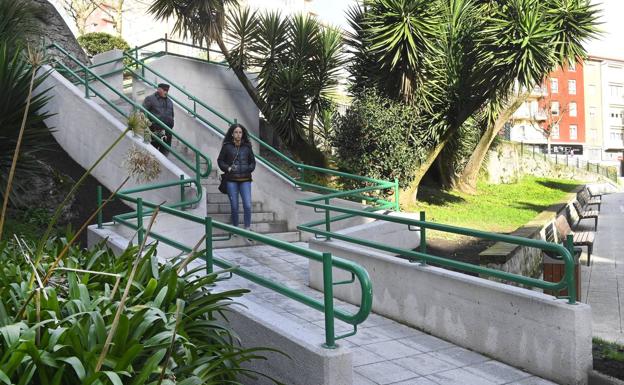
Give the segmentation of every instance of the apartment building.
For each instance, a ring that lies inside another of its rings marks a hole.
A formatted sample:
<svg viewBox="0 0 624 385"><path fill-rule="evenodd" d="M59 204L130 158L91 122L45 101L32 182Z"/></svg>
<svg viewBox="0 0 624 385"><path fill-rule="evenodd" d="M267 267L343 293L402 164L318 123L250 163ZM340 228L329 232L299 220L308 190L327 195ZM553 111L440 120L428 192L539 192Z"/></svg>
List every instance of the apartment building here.
<svg viewBox="0 0 624 385"><path fill-rule="evenodd" d="M510 129L509 140L526 143L545 153L584 155L583 145L585 141L585 117L583 63L574 63L568 66L556 70L547 76L543 84L534 88L530 93L528 98L512 116L510 120Z"/></svg>
<svg viewBox="0 0 624 385"><path fill-rule="evenodd" d="M588 140L589 159L600 162L606 165L619 165L624 151L624 61L620 60L600 57L590 56L587 62L587 70L585 77L587 90L586 97Z"/></svg>

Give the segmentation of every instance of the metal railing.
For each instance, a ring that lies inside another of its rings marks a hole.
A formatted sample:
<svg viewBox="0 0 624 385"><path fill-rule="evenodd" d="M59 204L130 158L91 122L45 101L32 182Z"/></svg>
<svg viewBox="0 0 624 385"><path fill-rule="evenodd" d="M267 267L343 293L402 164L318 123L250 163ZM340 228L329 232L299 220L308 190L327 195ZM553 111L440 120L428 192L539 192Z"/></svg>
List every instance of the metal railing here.
<svg viewBox="0 0 624 385"><path fill-rule="evenodd" d="M260 154L256 154L256 158L297 187L314 191L320 191L332 193L341 191L321 184L306 181L306 173L317 173L373 185L365 191L382 191L392 188L394 201L388 200L374 196L367 196L357 192L353 192L345 197L374 204L376 209L393 209L399 212L399 185L396 179L392 182L352 174L335 170L308 165L295 161L261 139L252 132L248 130L249 138L261 148L281 161L281 165ZM124 58L131 60L133 64L126 67L127 71L146 84L156 87L156 83L148 79L146 73L152 74L161 81L166 82L186 98L186 100L169 95L182 109L212 129L222 137L225 135L225 131L202 113L197 111L199 107L212 115L221 123L227 126L236 123L236 119L230 119L225 116L193 95L170 79L129 54L125 53ZM282 165L286 165L298 172L299 176L294 178ZM344 219L351 216L345 216L340 219Z"/></svg>
<svg viewBox="0 0 624 385"><path fill-rule="evenodd" d="M299 229L327 239L335 239L368 247L395 254L399 258L407 259L412 262L431 263L481 275L494 277L530 287L556 291L567 289L568 295L559 298L567 298L570 304L575 304L577 297L574 273L575 263L573 257L574 251L572 235L568 235L565 242L565 248L561 245L544 241L502 234L493 233L425 221L425 213L421 211L419 220L391 216L328 204L329 199L341 197L342 193L328 195L300 200L296 204L327 212L337 212L343 215L355 215L392 223L404 224L412 231L420 231L420 246L418 251L394 247L390 245L348 236L331 230L331 220L312 222L298 226ZM462 262L427 254L426 237L426 229L474 237L478 238L536 248L554 253L563 259L565 268L564 276L560 281L555 283ZM316 228L324 224L324 229ZM325 218L330 218L328 213Z"/></svg>
<svg viewBox="0 0 624 385"><path fill-rule="evenodd" d="M57 50L75 62L80 68L81 74L58 62L57 66L63 70L65 76L80 79L85 89L85 97L90 97L90 92L104 101L117 112L127 118L126 114L92 86L94 80L106 87L118 96L151 118L195 152L196 158L195 166L185 163L195 174L195 179L187 179L181 176L180 180L125 189L116 194L117 198L136 205L136 211L114 217L114 221L137 231L137 239L140 244L148 236L186 253L194 251L186 245L156 232L147 233L143 223L143 217L151 214L157 207L163 212L203 226L205 231L205 248L201 256L206 262L207 273L213 273L215 265L222 268L231 269L232 273L277 292L317 310L324 312L325 318L325 348L336 348L336 340L353 335L357 332L357 325L361 324L369 315L372 307L372 288L368 272L356 263L333 256L329 253L322 253L298 246L213 220L209 217L202 217L180 210L199 201L202 197L202 188L200 178L209 175L212 166L210 159L185 141L150 113L105 82L102 77L97 75L61 47L53 43L49 48ZM323 301L319 300L235 265L225 260L213 256L213 241L229 239L233 234L300 255L322 263L325 291ZM335 307L333 297L333 286L347 282L333 282L333 267L350 272L353 278L349 283L358 280L362 294L359 310L354 314ZM180 201L161 205L131 195L138 193L173 186L180 186L181 192ZM343 335L335 336L335 318L353 326L353 331ZM190 183L194 183L197 189L196 199L189 201L185 200L184 187ZM97 206L102 207L102 189L98 185L97 194ZM213 236L213 228L227 231L228 236ZM205 172L201 171L199 158L206 160L207 168ZM97 216L97 227L103 228L101 210ZM183 157L172 148L167 146L176 157L184 162Z"/></svg>
<svg viewBox="0 0 624 385"><path fill-rule="evenodd" d="M393 208L398 211L398 182L390 182L333 171L296 163L252 134L252 139L288 164L295 166L302 174L299 179L294 178L267 159L258 156L267 165L296 185L325 192L325 195L297 201L297 204L314 208L316 212L326 213L324 218L298 226L298 229L312 233L317 237L340 239L346 241L391 252L410 260L416 259L422 262L430 262L460 270L498 278L532 287L553 291L567 289L569 303L576 303L576 298L572 238L566 240L566 247L548 242L445 225L425 221L425 216L422 212L420 221L386 216L372 211L388 208ZM431 255L426 253L426 228L435 230L526 246L534 247L560 255L565 265L564 277L560 282L554 283L452 260ZM411 228L417 226L421 234L420 251L407 250L342 235L331 231L332 222L356 216L405 224ZM187 111L222 135L223 131L196 112L198 106L207 110L229 125L233 122L180 87L160 73L141 62L135 61L135 66L141 68L141 74L132 71L135 76L151 85L156 86L145 78L145 70L166 82L179 91L192 102L192 108L178 101ZM304 182L304 170L327 172L365 182L371 183L374 185L347 191L342 191ZM343 208L330 204L332 199L354 198L373 200L380 205L361 210ZM396 201L392 202L372 198L363 194L394 187ZM317 226L324 226L324 230L318 229ZM336 212L340 214L331 215Z"/></svg>

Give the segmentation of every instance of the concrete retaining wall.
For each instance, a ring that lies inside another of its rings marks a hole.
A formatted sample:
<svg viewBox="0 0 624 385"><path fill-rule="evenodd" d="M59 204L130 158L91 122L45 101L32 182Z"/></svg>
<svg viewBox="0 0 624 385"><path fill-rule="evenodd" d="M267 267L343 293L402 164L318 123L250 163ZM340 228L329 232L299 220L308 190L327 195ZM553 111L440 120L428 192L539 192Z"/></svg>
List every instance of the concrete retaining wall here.
<svg viewBox="0 0 624 385"><path fill-rule="evenodd" d="M562 384L587 384L587 371L592 368L591 340L592 323L590 306L580 303L571 306L565 301L544 294L430 266L422 266L376 251L339 241L311 240L311 248L345 258L360 264L369 272L373 285L373 308L374 312L418 328L456 344ZM355 304L359 302L359 292L354 285L334 287L334 296ZM310 286L322 290L322 271L318 263L310 262ZM348 278L347 273L334 269L334 281ZM368 238L372 234L362 227L356 235Z"/></svg>
<svg viewBox="0 0 624 385"><path fill-rule="evenodd" d="M318 195L302 191L297 188L289 181L274 171L268 166L257 159L257 166L253 174L252 193L252 200L261 201L265 210L276 213L276 220L283 220L287 222L289 231L295 231L298 225L312 221L324 218L324 213L315 213L312 208L296 205L294 201L312 197ZM223 138L215 131L175 104L175 125L174 130L182 137L212 159L213 169L218 169L217 159L222 143ZM152 92L152 88L148 86L143 82L136 79L133 82L133 94L137 103L142 103L143 99ZM332 228L340 229L371 221L364 218L356 218L333 223ZM344 207L355 208L361 208L361 205L346 201L340 201ZM178 60L185 64L189 59L173 57L168 60L169 64ZM213 67L217 65L196 62L204 66L194 69L198 71L205 67ZM305 233L301 235L304 240L311 236ZM204 117L212 121L211 117L202 113ZM187 74L190 79L194 77ZM186 83L178 83L182 85Z"/></svg>
<svg viewBox="0 0 624 385"><path fill-rule="evenodd" d="M276 313L243 298L235 300L247 308L233 307L234 311L227 314L228 323L242 339L244 346L253 347L268 347L276 349L288 356L274 352L260 353L265 356L268 360L257 360L247 367L268 374L284 384L293 385L349 385L353 383L353 373L352 352L347 347L339 347L335 349L326 349L321 346L324 341L323 334L317 331L313 332ZM275 383L262 378L256 379L240 378L244 385L269 385Z"/></svg>
<svg viewBox="0 0 624 385"><path fill-rule="evenodd" d="M53 136L68 154L86 170L91 166L126 128L117 118L112 116L93 100L83 98L85 94L54 70L40 87L40 89L51 88L48 95L53 96L44 108L54 115L45 121L46 125L54 129ZM150 183L161 183L179 179L179 175L186 174L150 145L128 133L93 171L92 175L110 191L115 191L129 174L122 164L129 150L134 146L148 152L161 163L161 172L158 178ZM154 202L174 202L180 200L180 190L178 186L140 193L144 199ZM131 179L125 184L124 189L146 184ZM187 198L196 197L196 189L187 189Z"/></svg>

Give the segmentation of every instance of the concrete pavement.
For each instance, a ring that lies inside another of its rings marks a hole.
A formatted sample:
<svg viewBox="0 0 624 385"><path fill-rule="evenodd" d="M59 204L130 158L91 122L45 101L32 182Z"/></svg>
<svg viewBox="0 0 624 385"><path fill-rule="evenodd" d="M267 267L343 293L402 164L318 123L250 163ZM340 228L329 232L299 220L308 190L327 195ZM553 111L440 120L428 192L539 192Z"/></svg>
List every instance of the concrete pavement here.
<svg viewBox="0 0 624 385"><path fill-rule="evenodd" d="M602 202L590 266L585 266L586 260L582 260L582 280L581 285L582 301L589 304L592 308L593 328L593 336L624 344L624 193L613 193L602 196ZM583 229L593 230L593 220L587 219L581 223Z"/></svg>
<svg viewBox="0 0 624 385"><path fill-rule="evenodd" d="M472 385L510 384L525 385L546 385L554 383L474 352L376 314L372 314L359 328L357 334L337 343L353 349L353 385L393 384L398 385ZM237 263L241 266L320 299L323 294L307 286L307 276L308 260L303 257L268 246L260 246L215 250L215 256ZM238 277L219 282L218 287L223 289L245 287L251 290L246 298L296 322L312 333L324 334L323 313L307 307L295 301ZM336 320L336 330L338 334L349 332L353 327ZM336 306L349 310L355 309L353 305L337 300ZM305 243L298 244L305 247Z"/></svg>

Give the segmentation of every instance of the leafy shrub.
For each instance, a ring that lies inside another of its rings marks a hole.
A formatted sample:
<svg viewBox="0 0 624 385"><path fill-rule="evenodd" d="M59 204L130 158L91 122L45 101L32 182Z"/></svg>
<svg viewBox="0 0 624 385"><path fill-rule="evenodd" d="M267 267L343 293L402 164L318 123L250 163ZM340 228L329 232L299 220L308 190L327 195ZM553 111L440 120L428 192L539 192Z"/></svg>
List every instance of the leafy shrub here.
<svg viewBox="0 0 624 385"><path fill-rule="evenodd" d="M91 33L88 33L78 37L78 42L85 50L91 56L114 49L119 49L123 51L126 51L130 49L129 45L123 38L102 32L95 32Z"/></svg>
<svg viewBox="0 0 624 385"><path fill-rule="evenodd" d="M403 187L413 179L413 173L418 164L422 151L417 145L416 132L418 127L417 114L411 106L382 97L372 90L368 90L357 95L353 103L348 109L344 116L337 116L335 124L335 130L332 142L336 149L339 166L349 172L374 178L389 180L398 179Z"/></svg>
<svg viewBox="0 0 624 385"><path fill-rule="evenodd" d="M238 384L240 375L258 376L240 365L258 358L258 349L242 349L234 333L219 316L233 304L233 299L243 294L246 290L217 291L212 287L218 278L217 274L199 276L204 267L185 270L184 261L178 259L159 265L152 246L143 256L138 256L136 247L130 248L118 257L107 249L97 248L87 251L72 247L61 266L41 290L41 278L35 279L32 270L37 269L37 277L44 277L52 262L48 257L39 265L28 244L21 242L0 242L0 367L1 383L40 384ZM63 240L50 240L46 246L43 255L56 256L67 243ZM117 321L117 327L100 370L96 369L112 326ZM137 265L125 306L121 306L122 293L132 275L130 271L136 260ZM25 305L27 298L34 293L33 299ZM120 318L116 318L117 310L122 307ZM35 261L36 269L28 260Z"/></svg>
<svg viewBox="0 0 624 385"><path fill-rule="evenodd" d="M4 198L5 186L7 186L9 173L28 99L32 67L19 50L14 50L8 42L0 41L0 86L3 91L0 95L0 187L0 199ZM38 159L38 153L46 149L50 143L49 131L42 122L49 116L44 107L51 96L47 95L48 89L40 87L48 74L42 73L35 78L34 87L36 91L32 95L28 112L13 184L9 198L12 206L19 206L30 187L31 177L41 175L48 171Z"/></svg>

